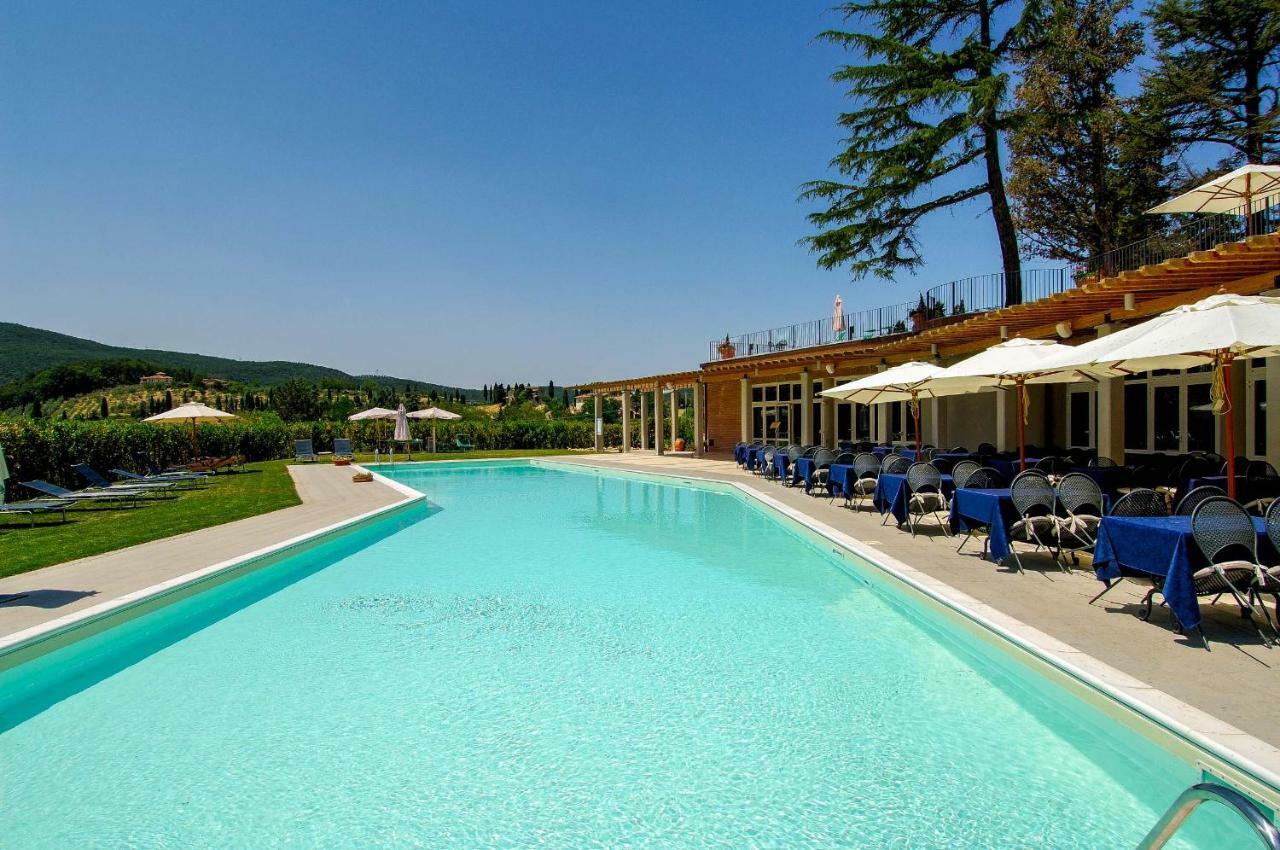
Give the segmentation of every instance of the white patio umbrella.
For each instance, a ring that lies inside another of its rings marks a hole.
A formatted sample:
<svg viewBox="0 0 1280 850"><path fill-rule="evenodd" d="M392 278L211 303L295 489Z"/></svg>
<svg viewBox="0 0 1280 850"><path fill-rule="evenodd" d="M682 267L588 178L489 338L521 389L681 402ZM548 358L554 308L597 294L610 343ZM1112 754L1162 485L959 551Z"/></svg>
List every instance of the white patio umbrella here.
<svg viewBox="0 0 1280 850"><path fill-rule="evenodd" d="M1252 233L1252 199L1280 192L1280 165L1264 165L1251 163L1220 176L1147 211L1150 214L1189 212L1194 213L1239 213L1245 209L1247 232Z"/></svg>
<svg viewBox="0 0 1280 850"><path fill-rule="evenodd" d="M899 401L908 401L915 425L917 452L921 447L919 396L931 396L920 388L929 380L944 371L941 367L926 362L911 361L823 391L820 395L847 401L869 404Z"/></svg>
<svg viewBox="0 0 1280 850"><path fill-rule="evenodd" d="M832 319L832 329L836 340L844 340L847 325L843 311L843 302L841 296L837 294L834 301Z"/></svg>
<svg viewBox="0 0 1280 850"><path fill-rule="evenodd" d="M199 450L199 444L197 424L204 422L216 422L237 417L233 414L213 408L199 402L191 401L175 407L167 411L148 417L142 421L168 424L189 422L191 427L193 446L197 454Z"/></svg>
<svg viewBox="0 0 1280 850"><path fill-rule="evenodd" d="M422 409L407 414L409 418L420 419L428 419L432 420L432 426L430 450L433 454L436 449L436 420L457 420L462 418L460 414L454 413L450 411L435 407L430 407Z"/></svg>
<svg viewBox="0 0 1280 850"><path fill-rule="evenodd" d="M1091 380L1092 376L1077 371L1046 368L1046 364L1054 362L1075 349L1049 340L1038 340L1015 337L950 366L924 384L921 388L936 396L954 395L989 390L1013 388L1016 394L1020 470L1026 466L1025 431L1028 405L1025 384L1030 383L1065 382Z"/></svg>
<svg viewBox="0 0 1280 850"><path fill-rule="evenodd" d="M1114 376L1164 369L1184 369L1211 364L1215 369L1211 395L1214 414L1225 417L1228 492L1234 499L1236 490L1234 471L1235 447L1234 416L1231 393L1231 367L1236 358L1262 358L1280 355L1280 298L1219 293L1189 305L1182 305L1152 319L1075 347L1068 347L1062 357L1048 363L1051 367L1102 376Z"/></svg>
<svg viewBox="0 0 1280 850"><path fill-rule="evenodd" d="M381 407L376 406L347 416L349 421L372 421L393 420L396 415L396 411ZM381 438L380 432L377 438Z"/></svg>

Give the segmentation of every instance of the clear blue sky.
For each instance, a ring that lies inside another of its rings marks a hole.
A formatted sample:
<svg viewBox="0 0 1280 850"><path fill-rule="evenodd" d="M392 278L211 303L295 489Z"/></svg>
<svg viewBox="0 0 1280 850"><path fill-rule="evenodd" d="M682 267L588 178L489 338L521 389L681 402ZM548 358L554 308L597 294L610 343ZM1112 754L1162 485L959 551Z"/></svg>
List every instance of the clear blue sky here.
<svg viewBox="0 0 1280 850"><path fill-rule="evenodd" d="M440 2L402 3L11 2L0 7L0 318L111 342L256 359L287 359L471 386L491 381L567 382L690 368L705 358L711 337L828 315L837 291L852 308L905 301L930 284L999 268L993 230L981 204L930 219L923 233L927 269L895 286L818 269L798 239L810 232L796 193L801 182L823 175L840 137L834 121L844 99L827 76L845 57L813 36L838 22L829 0L615 3Z"/></svg>

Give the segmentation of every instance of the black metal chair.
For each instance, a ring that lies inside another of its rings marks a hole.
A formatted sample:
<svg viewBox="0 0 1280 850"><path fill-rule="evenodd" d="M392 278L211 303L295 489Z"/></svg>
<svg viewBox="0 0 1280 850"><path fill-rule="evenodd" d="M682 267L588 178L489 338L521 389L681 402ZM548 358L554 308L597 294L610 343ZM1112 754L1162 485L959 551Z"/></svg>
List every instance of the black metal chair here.
<svg viewBox="0 0 1280 850"><path fill-rule="evenodd" d="M980 464L975 461L969 460L960 460L955 463L951 470L951 473L955 487L960 488L967 486L966 482L972 473L982 468Z"/></svg>
<svg viewBox="0 0 1280 850"><path fill-rule="evenodd" d="M969 489L993 489L1002 487L1005 483L1000 473L992 467L979 467L968 473L963 486ZM966 537L957 548L957 554L961 551L963 547L975 534L979 527L972 520L966 519L965 522L969 527ZM958 489L962 486L953 472L953 479ZM983 552L985 557L988 542L984 541Z"/></svg>
<svg viewBox="0 0 1280 850"><path fill-rule="evenodd" d="M983 442L978 445L976 453L982 456L987 456L994 455L998 452L994 445L987 442Z"/></svg>
<svg viewBox="0 0 1280 850"><path fill-rule="evenodd" d="M945 514L950 507L942 490L942 480L940 471L928 462L918 462L909 467L907 473L907 523L913 537L917 534L915 516L922 518L928 514L937 519L945 534L950 535Z"/></svg>
<svg viewBox="0 0 1280 850"><path fill-rule="evenodd" d="M1165 517L1169 515L1168 503L1164 495L1152 489L1146 488L1138 488L1127 493L1113 504L1110 515L1120 517Z"/></svg>
<svg viewBox="0 0 1280 850"><path fill-rule="evenodd" d="M1118 466L1115 460L1105 456L1096 456L1089 461L1088 466L1100 468L1113 468Z"/></svg>
<svg viewBox="0 0 1280 850"><path fill-rule="evenodd" d="M1197 597L1231 594L1241 611L1241 616L1249 621L1265 644L1270 645L1271 641L1254 618L1254 602L1258 600L1257 591L1267 575L1258 563L1257 550L1257 533L1251 517L1238 502L1225 496L1217 496L1200 501L1191 516L1191 529L1193 538L1210 565L1193 573L1194 590ZM1152 590L1144 597L1140 618L1149 619L1153 596L1163 590L1163 580L1157 577ZM1265 620L1273 635L1277 633L1269 614L1259 602Z"/></svg>
<svg viewBox="0 0 1280 850"><path fill-rule="evenodd" d="M1280 498L1271 503L1264 517L1264 525L1266 533L1273 547L1280 552ZM1263 580L1260 584L1259 592L1271 592L1277 608L1280 613L1280 564L1264 568Z"/></svg>
<svg viewBox="0 0 1280 850"><path fill-rule="evenodd" d="M1057 531L1056 504L1056 495L1047 477L1038 471L1030 470L1016 476L1010 486L1010 496L1020 519L1009 528L1010 550L1019 571L1025 573L1022 563L1013 543L1022 542L1033 545L1038 552L1041 547L1054 551L1051 542L1055 540ZM1055 552L1055 561L1059 560Z"/></svg>
<svg viewBox="0 0 1280 850"><path fill-rule="evenodd" d="M910 461L903 457L894 453L890 453L884 457L881 463L881 472L892 474L905 474L911 465Z"/></svg>
<svg viewBox="0 0 1280 850"><path fill-rule="evenodd" d="M1204 485L1192 489L1179 500L1174 512L1174 516L1191 516L1198 505L1206 499L1218 496L1226 496L1225 491L1214 485Z"/></svg>
<svg viewBox="0 0 1280 850"><path fill-rule="evenodd" d="M852 504L855 509L860 509L862 502L873 495L881 465L880 459L871 452L863 452L856 455L853 460L854 474L854 480L851 485L852 492L845 494L847 505Z"/></svg>
<svg viewBox="0 0 1280 850"><path fill-rule="evenodd" d="M1097 532L1103 513L1104 498L1097 481L1082 473L1068 473L1057 484L1058 501L1066 513L1066 517L1059 517L1057 532L1059 551L1071 551L1073 565L1079 563L1077 552L1092 551L1096 542Z"/></svg>
<svg viewBox="0 0 1280 850"><path fill-rule="evenodd" d="M825 488L830 466L836 459L836 453L824 447L819 447L813 455L814 470L810 495L818 495Z"/></svg>
<svg viewBox="0 0 1280 850"><path fill-rule="evenodd" d="M777 451L777 447L772 445L766 445L761 452L761 459L759 473L764 479L771 479L775 477L776 471L774 468L774 457Z"/></svg>

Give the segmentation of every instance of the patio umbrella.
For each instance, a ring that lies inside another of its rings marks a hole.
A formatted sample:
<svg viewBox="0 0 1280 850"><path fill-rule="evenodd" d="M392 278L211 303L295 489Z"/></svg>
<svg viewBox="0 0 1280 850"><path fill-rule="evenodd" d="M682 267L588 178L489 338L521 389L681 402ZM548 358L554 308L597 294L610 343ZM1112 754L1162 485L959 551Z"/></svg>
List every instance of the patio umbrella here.
<svg viewBox="0 0 1280 850"><path fill-rule="evenodd" d="M1194 213L1240 213L1242 207L1245 211L1248 233L1252 233L1252 204L1254 198L1280 192L1280 165L1264 165L1251 163L1220 176L1147 211L1150 214L1189 212Z"/></svg>
<svg viewBox="0 0 1280 850"><path fill-rule="evenodd" d="M10 475L5 456L4 451L2 446L0 446L0 504L4 504L6 491L6 482Z"/></svg>
<svg viewBox="0 0 1280 850"><path fill-rule="evenodd" d="M1064 382L1094 380L1093 376L1076 371L1047 368L1046 364L1056 361L1076 349L1048 340L1038 340L1015 337L950 366L923 385L923 389L938 397L1012 387L1016 394L1019 467L1026 470L1025 429L1028 413L1028 405L1025 384L1031 383Z"/></svg>
<svg viewBox="0 0 1280 850"><path fill-rule="evenodd" d="M1214 373L1211 395L1215 415L1223 416L1226 432L1227 478L1229 496L1235 497L1235 440L1231 382L1232 363L1238 358L1262 358L1280 355L1280 298L1219 293L1192 304L1180 306L1149 320L1068 350L1063 356L1048 364L1058 368L1105 376L1114 376L1163 369L1183 369L1212 364Z"/></svg>
<svg viewBox="0 0 1280 850"><path fill-rule="evenodd" d="M917 452L921 447L919 396L932 397L929 393L920 389L928 380L943 372L941 367L925 362L911 361L823 391L819 395L866 404L907 401L915 423Z"/></svg>
<svg viewBox="0 0 1280 850"><path fill-rule="evenodd" d="M837 294L834 302L832 318L832 329L836 340L842 340L845 338L846 322L843 310L843 302L841 296Z"/></svg>
<svg viewBox="0 0 1280 850"><path fill-rule="evenodd" d="M409 418L420 419L428 419L432 420L432 428L430 450L433 454L436 449L436 420L457 420L462 418L461 415L442 409L435 407L431 407L411 412L407 414Z"/></svg>
<svg viewBox="0 0 1280 850"><path fill-rule="evenodd" d="M189 422L191 427L193 446L198 456L199 450L199 443L197 427L198 423L211 422L216 422L236 417L232 414L213 408L199 402L191 401L161 413L148 417L142 421L170 424L175 423Z"/></svg>
<svg viewBox="0 0 1280 850"><path fill-rule="evenodd" d="M381 407L376 406L366 410L355 413L348 416L348 421L393 420L396 415L396 411ZM376 439L381 439L380 432Z"/></svg>

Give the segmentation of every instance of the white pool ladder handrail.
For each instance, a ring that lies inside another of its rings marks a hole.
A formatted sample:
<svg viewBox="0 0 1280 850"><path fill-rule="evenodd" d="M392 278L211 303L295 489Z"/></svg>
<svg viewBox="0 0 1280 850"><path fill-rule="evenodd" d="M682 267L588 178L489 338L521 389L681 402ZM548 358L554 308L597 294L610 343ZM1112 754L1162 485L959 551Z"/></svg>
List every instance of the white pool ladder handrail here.
<svg viewBox="0 0 1280 850"><path fill-rule="evenodd" d="M1186 789L1168 809L1139 845L1137 850L1158 850L1164 846L1199 805L1209 799L1222 804L1246 820L1267 850L1280 850L1280 832L1252 800L1231 788L1215 783L1199 783Z"/></svg>

